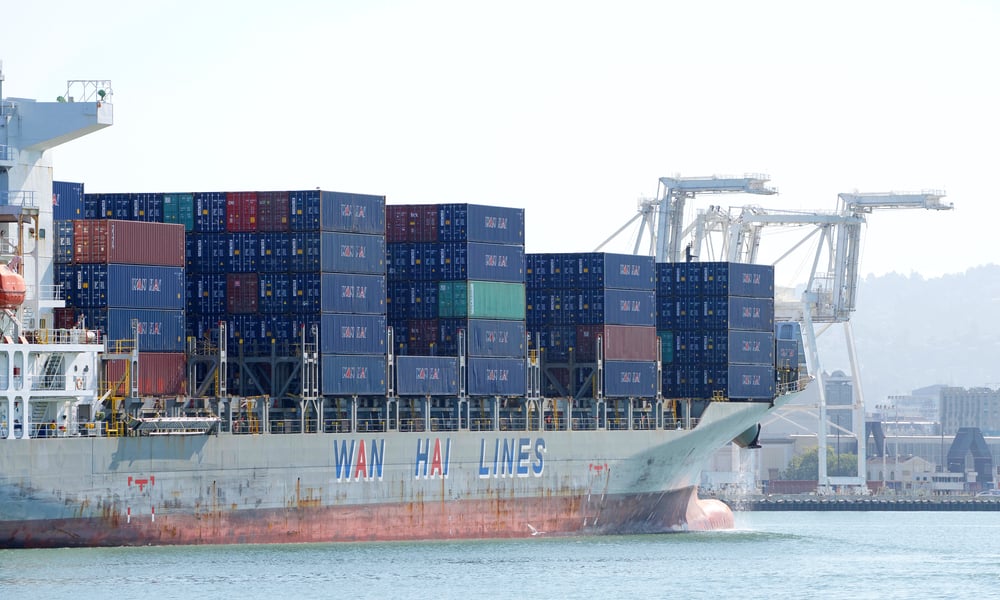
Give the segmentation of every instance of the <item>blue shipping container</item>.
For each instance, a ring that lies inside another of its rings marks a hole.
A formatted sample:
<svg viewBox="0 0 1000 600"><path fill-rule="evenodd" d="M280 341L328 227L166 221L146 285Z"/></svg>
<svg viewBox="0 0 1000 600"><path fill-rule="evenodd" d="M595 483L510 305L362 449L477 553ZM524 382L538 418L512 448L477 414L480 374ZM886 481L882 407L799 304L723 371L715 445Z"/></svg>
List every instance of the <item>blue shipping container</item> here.
<svg viewBox="0 0 1000 600"><path fill-rule="evenodd" d="M656 326L655 311L655 296L653 291L605 289L604 292L603 323L610 325L631 325ZM592 320L590 322L585 324L595 324Z"/></svg>
<svg viewBox="0 0 1000 600"><path fill-rule="evenodd" d="M322 311L321 278L320 273L291 273L291 312L296 315L317 315Z"/></svg>
<svg viewBox="0 0 1000 600"><path fill-rule="evenodd" d="M230 233L220 234L226 238L228 253L226 261L225 271L229 273L252 273L258 271L257 255L260 249L258 233Z"/></svg>
<svg viewBox="0 0 1000 600"><path fill-rule="evenodd" d="M704 298L703 303L703 310L701 316L701 327L708 329L733 329L768 332L774 332L774 303L773 298L755 298L731 296L725 297Z"/></svg>
<svg viewBox="0 0 1000 600"><path fill-rule="evenodd" d="M776 360L775 364L778 369L797 369L799 365L799 342L795 340L776 340Z"/></svg>
<svg viewBox="0 0 1000 600"><path fill-rule="evenodd" d="M69 220L58 220L53 222L53 226L55 230L55 237L54 262L58 264L68 264L73 262L74 254L74 228L73 221Z"/></svg>
<svg viewBox="0 0 1000 600"><path fill-rule="evenodd" d="M134 339L132 320L136 321L138 336L138 351L143 352L184 352L185 328L184 310L159 310L124 308L85 309L83 313L89 327L103 330L110 341L129 340Z"/></svg>
<svg viewBox="0 0 1000 600"><path fill-rule="evenodd" d="M724 262L708 262L706 263L693 263L701 266L701 273L700 277L702 293L708 295L723 295L765 298L773 298L774 292L774 267L770 265L748 264Z"/></svg>
<svg viewBox="0 0 1000 600"><path fill-rule="evenodd" d="M526 367L524 359L514 358L470 357L468 361L468 375L467 392L474 396L523 396L526 392Z"/></svg>
<svg viewBox="0 0 1000 600"><path fill-rule="evenodd" d="M321 278L322 312L329 312L368 314L386 314L386 276L378 275L348 274L338 273L322 273Z"/></svg>
<svg viewBox="0 0 1000 600"><path fill-rule="evenodd" d="M227 274L196 274L188 277L189 304L193 313L199 315L221 315L227 311Z"/></svg>
<svg viewBox="0 0 1000 600"><path fill-rule="evenodd" d="M76 276L76 265L68 264L55 264L53 270L54 284L60 286L61 298L63 298L67 307L71 308L80 306L77 303L78 298Z"/></svg>
<svg viewBox="0 0 1000 600"><path fill-rule="evenodd" d="M272 233L258 233L258 240L257 263L259 271L273 273L286 272L291 269L292 238L286 233L276 232Z"/></svg>
<svg viewBox="0 0 1000 600"><path fill-rule="evenodd" d="M458 394L458 359L453 357L400 356L397 359L397 393L402 396L454 395Z"/></svg>
<svg viewBox="0 0 1000 600"><path fill-rule="evenodd" d="M384 235L355 234L338 232L322 232L320 241L321 249L320 267L322 272L386 274L386 245Z"/></svg>
<svg viewBox="0 0 1000 600"><path fill-rule="evenodd" d="M93 264L80 266L94 267L89 274L93 287L106 289L106 305L111 307L184 310L185 306L185 273L183 267L170 267L114 264L106 265Z"/></svg>
<svg viewBox="0 0 1000 600"><path fill-rule="evenodd" d="M452 241L461 242L468 241L494 243L508 245L524 245L525 218L523 209L470 204L441 204L439 208L439 219L438 240L443 241Z"/></svg>
<svg viewBox="0 0 1000 600"><path fill-rule="evenodd" d="M293 294L292 289L292 279L288 273L260 273L258 280L258 296L257 311L262 314L283 314L291 311Z"/></svg>
<svg viewBox="0 0 1000 600"><path fill-rule="evenodd" d="M217 233L192 234L188 233L185 237L186 262L188 269L191 273L224 273L229 262L229 251L227 233Z"/></svg>
<svg viewBox="0 0 1000 600"><path fill-rule="evenodd" d="M323 313L320 318L320 353L325 354L384 354L386 350L387 328L386 317L381 315L363 315L332 313Z"/></svg>
<svg viewBox="0 0 1000 600"><path fill-rule="evenodd" d="M468 356L501 357L524 358L526 347L526 332L525 323L520 321L469 319L467 323Z"/></svg>
<svg viewBox="0 0 1000 600"><path fill-rule="evenodd" d="M220 233L226 231L226 210L227 204L225 192L203 192L194 194L194 231L201 233Z"/></svg>
<svg viewBox="0 0 1000 600"><path fill-rule="evenodd" d="M656 397L656 362L650 361L604 361L604 396L609 397L628 397L645 398Z"/></svg>
<svg viewBox="0 0 1000 600"><path fill-rule="evenodd" d="M293 232L289 234L290 238L291 270L297 272L319 272L321 264L321 245L319 232Z"/></svg>
<svg viewBox="0 0 1000 600"><path fill-rule="evenodd" d="M726 390L729 399L765 399L769 400L775 398L776 384L775 374L773 366L753 365L728 365L728 383Z"/></svg>
<svg viewBox="0 0 1000 600"><path fill-rule="evenodd" d="M53 207L53 220L63 220L80 219L85 218L84 209L84 191L85 187L83 183L73 183L69 182L53 181L52 185L53 189L52 201Z"/></svg>
<svg viewBox="0 0 1000 600"><path fill-rule="evenodd" d="M321 360L321 394L329 396L371 395L384 395L387 389L386 380L386 356L364 355L322 355Z"/></svg>
<svg viewBox="0 0 1000 600"><path fill-rule="evenodd" d="M321 206L320 210L322 230L355 233L371 234L385 236L385 197L381 196L323 191L321 195Z"/></svg>
<svg viewBox="0 0 1000 600"><path fill-rule="evenodd" d="M469 242L467 245L461 244L442 244L442 251L445 257L449 252L454 251L456 256L464 252L467 262L464 274L458 270L453 271L453 276L444 279L471 279L475 280L520 283L525 283L525 256L523 246L517 246ZM447 263L442 259L442 271L448 273Z"/></svg>

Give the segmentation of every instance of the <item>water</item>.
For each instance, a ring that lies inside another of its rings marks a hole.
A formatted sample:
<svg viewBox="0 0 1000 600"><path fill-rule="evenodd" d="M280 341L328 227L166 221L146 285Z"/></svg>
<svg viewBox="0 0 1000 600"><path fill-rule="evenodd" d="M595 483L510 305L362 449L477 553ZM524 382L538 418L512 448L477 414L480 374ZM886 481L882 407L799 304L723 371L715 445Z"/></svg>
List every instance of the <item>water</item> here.
<svg viewBox="0 0 1000 600"><path fill-rule="evenodd" d="M458 598L712 598L993 598L1000 597L1000 515L990 512L761 512L736 514L737 528L733 531L668 535L555 538L543 535L517 540L449 542L32 550L0 550L0 598L131 598L144 597L188 599L212 597L255 598Z"/></svg>

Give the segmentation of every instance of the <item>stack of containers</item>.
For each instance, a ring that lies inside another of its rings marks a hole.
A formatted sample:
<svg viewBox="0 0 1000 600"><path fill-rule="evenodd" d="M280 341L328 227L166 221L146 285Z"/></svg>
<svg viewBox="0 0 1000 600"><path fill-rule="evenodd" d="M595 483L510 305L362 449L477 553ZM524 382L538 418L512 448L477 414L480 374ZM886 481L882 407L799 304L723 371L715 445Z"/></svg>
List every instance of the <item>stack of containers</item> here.
<svg viewBox="0 0 1000 600"><path fill-rule="evenodd" d="M291 195L293 228L297 222L318 222L320 295L317 299L317 306L323 306L320 321L321 389L324 395L342 396L361 395L384 395L386 391L386 340L385 207L384 197L367 195L324 192L309 193L300 199L298 195ZM304 301L296 293L293 302Z"/></svg>
<svg viewBox="0 0 1000 600"><path fill-rule="evenodd" d="M656 267L657 327L662 346L663 374L663 392L666 397L705 399L722 396L728 399L772 399L775 391L774 294L774 274L772 266L721 262L658 263Z"/></svg>
<svg viewBox="0 0 1000 600"><path fill-rule="evenodd" d="M184 232L181 226L169 224L111 220L77 220L73 222L74 262L60 265L59 278L76 313L83 316L88 327L103 330L112 348L116 341L130 341L137 332L140 367L138 386L141 394L170 395L183 393L185 382L185 314ZM108 381L119 381L126 365L122 360L109 363Z"/></svg>
<svg viewBox="0 0 1000 600"><path fill-rule="evenodd" d="M84 218L84 204L85 188L83 183L53 181L53 193L52 200L54 221L64 221Z"/></svg>
<svg viewBox="0 0 1000 600"><path fill-rule="evenodd" d="M464 332L468 359L467 393L474 396L520 396L526 391L524 210L520 209L469 204L387 206L388 225L389 323L394 329L397 353L401 355L398 377L400 395L453 394L456 379L460 332ZM427 373L439 373L443 383L426 382Z"/></svg>
<svg viewBox="0 0 1000 600"><path fill-rule="evenodd" d="M528 294L527 320L530 332L538 334L546 363L559 363L569 360L571 348L574 362L591 363L597 360L597 339L602 339L604 366L604 394L608 397L650 398L656 395L656 337L654 303L654 266L652 257L605 253L528 254ZM569 371L556 371L568 379Z"/></svg>

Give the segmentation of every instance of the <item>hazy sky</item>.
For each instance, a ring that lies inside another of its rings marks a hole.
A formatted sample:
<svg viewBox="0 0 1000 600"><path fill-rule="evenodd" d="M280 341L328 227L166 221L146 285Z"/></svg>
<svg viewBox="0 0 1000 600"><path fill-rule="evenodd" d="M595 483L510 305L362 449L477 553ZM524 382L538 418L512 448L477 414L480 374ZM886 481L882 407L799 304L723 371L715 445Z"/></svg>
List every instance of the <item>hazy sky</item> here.
<svg viewBox="0 0 1000 600"><path fill-rule="evenodd" d="M704 197L696 203L834 210L838 192L943 189L957 210L949 212L881 212L870 216L860 273L918 272L929 278L1000 260L1000 203L994 181L1000 158L1000 3L989 1L915 2L501 2L447 1L269 2L88 2L36 0L5 5L0 46L5 76L3 95L53 100L71 79L110 79L114 90L114 126L54 150L55 178L86 183L88 192L313 189L385 194L389 203L469 202L526 208L528 252L590 251L634 215L639 196L654 196L660 176L767 173L781 194L770 197ZM611 251L632 248L627 236Z"/></svg>

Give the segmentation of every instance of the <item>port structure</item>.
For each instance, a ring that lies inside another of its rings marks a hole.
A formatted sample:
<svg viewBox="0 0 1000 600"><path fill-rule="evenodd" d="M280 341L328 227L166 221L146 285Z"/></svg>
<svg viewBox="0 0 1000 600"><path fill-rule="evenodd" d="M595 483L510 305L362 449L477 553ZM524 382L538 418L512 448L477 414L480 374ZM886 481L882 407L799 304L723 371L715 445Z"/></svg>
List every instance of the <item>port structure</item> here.
<svg viewBox="0 0 1000 600"><path fill-rule="evenodd" d="M676 176L659 178L656 199L640 199L638 213L602 243L596 247L594 251L600 251L610 242L623 232L631 228L635 222L641 219L633 253L638 254L643 242L644 232L649 234L648 255L654 256L656 262L682 262L683 242L691 236L690 226L685 228L685 212L688 200L692 200L699 194L743 193L761 195L772 195L777 193L777 189L767 185L769 176L761 174L746 174L741 176L716 175L704 177L686 177Z"/></svg>
<svg viewBox="0 0 1000 600"><path fill-rule="evenodd" d="M868 215L878 210L907 209L952 210L953 204L941 202L945 192L935 190L914 192L840 193L835 210L771 210L752 205L734 208L712 205L698 211L693 218L685 219L684 202L700 192L738 192L769 194L776 191L765 185L767 178L762 175L743 178L660 178L658 200L641 200L638 214L603 244L597 250L641 218L642 230L651 233L648 253L655 256L657 262L675 262L697 260L759 263L763 231L769 227L801 227L806 232L771 264L777 265L811 243L815 248L808 277L800 296L786 299L776 295L775 320L799 323L808 371L816 377L818 404L810 409L818 409L819 490L829 494L835 487L852 488L858 493L867 493L865 443L858 443L858 472L856 477L829 477L826 466L826 439L829 426L837 427L841 434L859 438L865 430L863 392L860 380L856 347L849 317L856 310L862 233ZM853 432L829 422L823 373L816 339L836 323L842 326L851 373L853 396L850 407ZM640 231L633 253L639 253L642 235Z"/></svg>

